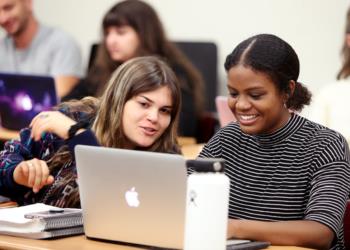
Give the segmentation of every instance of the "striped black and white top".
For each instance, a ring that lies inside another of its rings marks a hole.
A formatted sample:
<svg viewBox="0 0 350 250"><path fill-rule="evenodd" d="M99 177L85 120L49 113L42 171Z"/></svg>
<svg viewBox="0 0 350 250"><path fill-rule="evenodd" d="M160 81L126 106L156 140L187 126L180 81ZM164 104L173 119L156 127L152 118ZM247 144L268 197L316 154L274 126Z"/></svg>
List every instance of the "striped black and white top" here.
<svg viewBox="0 0 350 250"><path fill-rule="evenodd" d="M285 126L272 134L255 136L243 133L238 124L233 123L220 130L208 143L200 153L200 157L207 157L222 158L226 160L226 168L225 173L231 180L229 207L229 218L236 218L267 221L306 220L311 220L319 222L331 228L335 234L335 239L331 248L338 249L344 249L342 221L350 188L350 171L349 150L345 139L338 133L325 127L310 121L294 113L291 118Z"/></svg>

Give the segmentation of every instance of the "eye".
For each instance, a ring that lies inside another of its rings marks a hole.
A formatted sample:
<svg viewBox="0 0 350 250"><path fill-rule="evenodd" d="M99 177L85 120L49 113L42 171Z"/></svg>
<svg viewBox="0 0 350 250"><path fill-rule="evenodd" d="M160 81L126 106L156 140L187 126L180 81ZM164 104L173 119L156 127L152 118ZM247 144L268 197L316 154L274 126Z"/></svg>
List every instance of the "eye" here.
<svg viewBox="0 0 350 250"><path fill-rule="evenodd" d="M124 29L119 29L118 32L119 35L124 35L126 32L126 30Z"/></svg>
<svg viewBox="0 0 350 250"><path fill-rule="evenodd" d="M127 33L129 29L127 28L129 27L123 26L117 28L117 32L119 35L123 35Z"/></svg>
<svg viewBox="0 0 350 250"><path fill-rule="evenodd" d="M140 106L144 108L148 108L150 106L148 102L142 101L140 101L138 102Z"/></svg>
<svg viewBox="0 0 350 250"><path fill-rule="evenodd" d="M13 9L14 7L14 5L12 4L7 4L9 5L5 5L3 9L5 10L3 11L9 11Z"/></svg>
<svg viewBox="0 0 350 250"><path fill-rule="evenodd" d="M236 92L231 91L230 93L229 91L229 95L233 98L236 98L238 95L238 93Z"/></svg>
<svg viewBox="0 0 350 250"><path fill-rule="evenodd" d="M257 93L251 93L250 95L253 99L257 100L261 99L261 97L265 94Z"/></svg>
<svg viewBox="0 0 350 250"><path fill-rule="evenodd" d="M162 114L170 115L171 113L171 109L169 108L161 108L160 111Z"/></svg>

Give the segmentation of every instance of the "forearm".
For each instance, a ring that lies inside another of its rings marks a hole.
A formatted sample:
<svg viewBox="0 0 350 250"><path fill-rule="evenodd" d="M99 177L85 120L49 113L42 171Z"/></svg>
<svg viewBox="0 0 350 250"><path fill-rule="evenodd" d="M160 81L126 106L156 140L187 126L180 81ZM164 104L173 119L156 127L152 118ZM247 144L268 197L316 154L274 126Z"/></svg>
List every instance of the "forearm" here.
<svg viewBox="0 0 350 250"><path fill-rule="evenodd" d="M333 231L326 226L318 222L305 220L293 221L266 222L262 221L246 220L236 220L230 219L228 225L228 238L235 238L248 239L260 241L268 241L275 245L284 245L299 246L320 249L329 249L331 243L333 239L334 235Z"/></svg>
<svg viewBox="0 0 350 250"><path fill-rule="evenodd" d="M61 98L65 96L70 93L70 92L78 82L79 80L80 79L74 76L58 76L54 78L56 79L55 80L57 95Z"/></svg>

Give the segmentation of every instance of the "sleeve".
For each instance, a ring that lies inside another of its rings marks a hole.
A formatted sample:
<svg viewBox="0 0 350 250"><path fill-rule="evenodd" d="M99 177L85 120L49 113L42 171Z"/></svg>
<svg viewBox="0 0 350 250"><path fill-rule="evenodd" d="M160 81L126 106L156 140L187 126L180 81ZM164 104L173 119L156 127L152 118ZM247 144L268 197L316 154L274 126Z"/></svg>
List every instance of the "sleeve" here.
<svg viewBox="0 0 350 250"><path fill-rule="evenodd" d="M74 152L74 150L75 146L80 144L82 145L99 146L99 144L94 133L89 129L88 129L83 132L73 137L67 141L67 146L68 144L69 149L73 156L75 155Z"/></svg>
<svg viewBox="0 0 350 250"><path fill-rule="evenodd" d="M0 194L10 197L24 189L23 186L16 184L13 179L13 173L16 167L21 161L33 158L34 157L31 151L33 142L30 136L30 129L25 129L20 132L20 140L12 140L5 143L4 150L0 154Z"/></svg>
<svg viewBox="0 0 350 250"><path fill-rule="evenodd" d="M338 239L340 237L343 218L350 189L350 174L349 151L346 141L339 135L340 140L334 140L326 145L318 154L314 155L316 165L318 166L312 177L310 195L305 214L305 219L319 222L327 226L332 229L337 237Z"/></svg>
<svg viewBox="0 0 350 250"><path fill-rule="evenodd" d="M50 74L54 76L74 76L79 78L83 76L82 61L81 51L79 47L73 38L66 34L60 31L56 31L55 36L52 40L52 42L55 46L52 59L51 58Z"/></svg>

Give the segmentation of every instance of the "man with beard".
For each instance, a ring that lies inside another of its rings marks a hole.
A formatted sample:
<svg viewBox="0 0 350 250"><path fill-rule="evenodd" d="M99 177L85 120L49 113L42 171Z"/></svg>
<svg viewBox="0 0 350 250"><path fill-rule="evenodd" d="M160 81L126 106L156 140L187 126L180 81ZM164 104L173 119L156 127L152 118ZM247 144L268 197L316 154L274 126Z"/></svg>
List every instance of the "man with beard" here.
<svg viewBox="0 0 350 250"><path fill-rule="evenodd" d="M38 22L33 12L33 0L0 0L0 25L6 33L6 36L0 40L0 71L6 72L41 75L48 75L54 77L58 96L63 97L72 89L83 74L82 69L82 62L80 50L73 38L67 34L57 29L46 26Z"/></svg>

